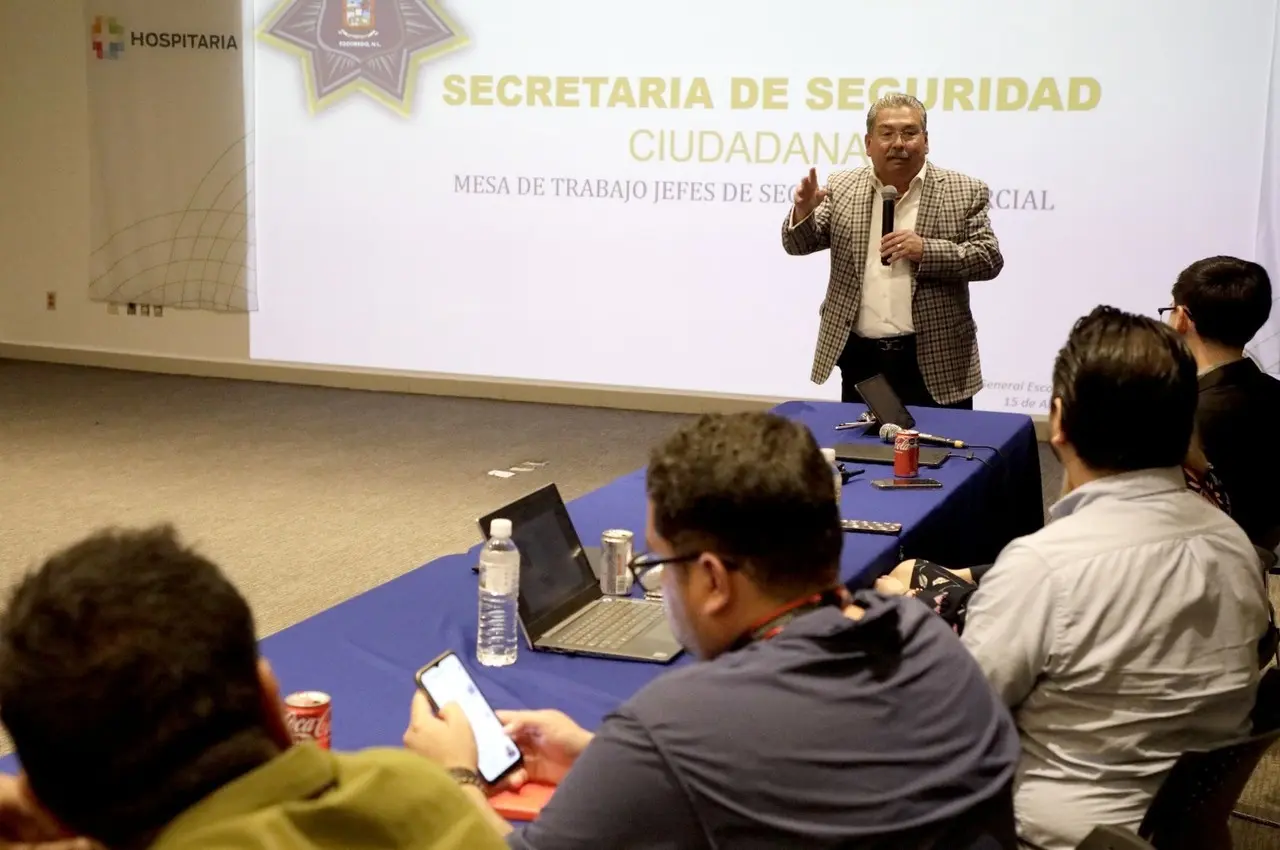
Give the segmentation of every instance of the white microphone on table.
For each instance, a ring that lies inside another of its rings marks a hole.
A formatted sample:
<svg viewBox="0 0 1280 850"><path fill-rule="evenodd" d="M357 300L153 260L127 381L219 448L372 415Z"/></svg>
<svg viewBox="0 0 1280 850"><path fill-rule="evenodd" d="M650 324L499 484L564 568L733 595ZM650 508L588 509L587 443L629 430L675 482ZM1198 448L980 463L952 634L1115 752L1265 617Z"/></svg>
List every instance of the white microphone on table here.
<svg viewBox="0 0 1280 850"><path fill-rule="evenodd" d="M921 443L928 443L956 449L963 449L968 447L964 441L956 440L920 432L917 437ZM879 429L879 435L884 443L893 443L897 434L904 429L895 424L886 423Z"/></svg>
<svg viewBox="0 0 1280 850"><path fill-rule="evenodd" d="M882 214L882 237L886 236L894 231L894 217L895 203L899 194L897 189L893 186L884 186L881 191L881 195L883 207ZM891 264L889 259L882 254L881 259L882 265L887 266Z"/></svg>

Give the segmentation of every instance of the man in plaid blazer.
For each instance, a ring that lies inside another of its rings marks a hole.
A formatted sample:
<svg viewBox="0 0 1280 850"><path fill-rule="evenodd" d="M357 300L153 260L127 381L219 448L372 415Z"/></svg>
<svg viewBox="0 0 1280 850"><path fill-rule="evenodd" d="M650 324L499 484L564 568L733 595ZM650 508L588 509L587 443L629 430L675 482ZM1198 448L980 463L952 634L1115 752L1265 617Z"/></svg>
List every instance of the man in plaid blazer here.
<svg viewBox="0 0 1280 850"><path fill-rule="evenodd" d="M830 248L831 268L811 377L816 384L825 383L836 364L841 367L843 401L861 401L854 384L882 373L907 405L970 408L982 381L975 325L970 306L969 282L996 278L1004 264L988 215L990 189L981 181L928 163L927 111L915 97L895 93L881 98L868 112L866 147L872 166L832 174L823 190L814 168L795 191L794 206L783 225L782 242L788 254L800 255ZM897 192L893 232L882 238L882 191L891 185Z"/></svg>

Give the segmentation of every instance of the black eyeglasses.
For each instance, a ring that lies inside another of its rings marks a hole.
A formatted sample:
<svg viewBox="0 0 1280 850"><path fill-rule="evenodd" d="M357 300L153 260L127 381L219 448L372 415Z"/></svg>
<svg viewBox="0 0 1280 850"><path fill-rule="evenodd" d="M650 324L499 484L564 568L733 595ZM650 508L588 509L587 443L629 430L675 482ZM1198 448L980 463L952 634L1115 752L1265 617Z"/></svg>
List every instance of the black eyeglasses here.
<svg viewBox="0 0 1280 850"><path fill-rule="evenodd" d="M643 552L635 555L628 563L628 567L636 583L640 583L643 576L658 568L668 564L687 562L695 560L701 556L700 552L665 558L649 552Z"/></svg>
<svg viewBox="0 0 1280 850"><path fill-rule="evenodd" d="M1185 306L1179 305L1172 306L1160 307L1157 312L1159 316L1163 319L1169 314L1179 309L1182 309L1189 319L1191 317L1191 313Z"/></svg>
<svg viewBox="0 0 1280 850"><path fill-rule="evenodd" d="M669 557L662 557L650 552L639 553L632 558L628 564L628 568L632 574L635 581L640 584L642 577L657 568L669 564L689 562L699 559L705 552L700 551ZM727 569L735 569L736 565L730 560L721 556L720 560Z"/></svg>

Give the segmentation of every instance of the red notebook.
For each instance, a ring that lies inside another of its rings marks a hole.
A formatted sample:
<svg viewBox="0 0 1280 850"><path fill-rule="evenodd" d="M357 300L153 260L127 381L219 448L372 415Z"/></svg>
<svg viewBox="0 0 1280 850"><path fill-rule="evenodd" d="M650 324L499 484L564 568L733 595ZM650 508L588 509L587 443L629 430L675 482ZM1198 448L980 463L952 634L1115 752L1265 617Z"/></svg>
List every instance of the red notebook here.
<svg viewBox="0 0 1280 850"><path fill-rule="evenodd" d="M553 794L555 786L536 783L527 783L515 792L508 791L495 795L488 800L495 811L508 821L525 822L534 820Z"/></svg>

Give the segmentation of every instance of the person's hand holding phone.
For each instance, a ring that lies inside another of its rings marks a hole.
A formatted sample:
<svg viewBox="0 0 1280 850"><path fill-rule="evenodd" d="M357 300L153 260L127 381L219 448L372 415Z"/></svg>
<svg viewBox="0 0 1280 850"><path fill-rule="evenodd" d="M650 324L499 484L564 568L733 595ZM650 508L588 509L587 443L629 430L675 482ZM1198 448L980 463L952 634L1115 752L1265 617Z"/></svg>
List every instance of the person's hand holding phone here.
<svg viewBox="0 0 1280 850"><path fill-rule="evenodd" d="M551 785L558 785L594 736L579 726L564 713L553 710L534 711L498 711L497 715L504 725L506 733L517 743L524 757L524 768L513 773L508 780L512 788L517 789L527 782L536 782Z"/></svg>
<svg viewBox="0 0 1280 850"><path fill-rule="evenodd" d="M476 739L467 716L457 703L450 703L442 707L439 713L434 712L425 692L418 690L414 694L409 725L404 734L403 742L406 748L436 762L445 768L462 768L472 771L478 771L478 753Z"/></svg>

